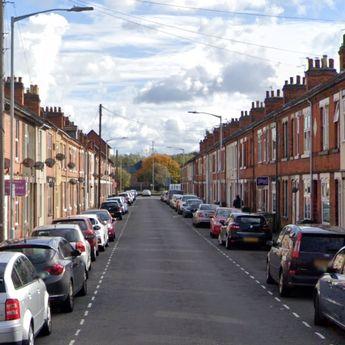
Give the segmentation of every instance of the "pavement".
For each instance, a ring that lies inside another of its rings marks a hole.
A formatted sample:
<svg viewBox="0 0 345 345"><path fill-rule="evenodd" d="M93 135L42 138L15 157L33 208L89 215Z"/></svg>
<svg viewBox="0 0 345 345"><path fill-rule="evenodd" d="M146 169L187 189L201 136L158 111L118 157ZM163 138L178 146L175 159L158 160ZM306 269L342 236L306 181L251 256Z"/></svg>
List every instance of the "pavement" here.
<svg viewBox="0 0 345 345"><path fill-rule="evenodd" d="M324 344L345 345L345 333L334 326L323 328L313 326L313 308L310 289L297 291L289 298L279 298L277 287L265 284L265 251L249 248L229 251L218 245L216 240L210 239L208 228L194 228L190 219L184 219L156 197L138 199L124 220L117 224L117 241L98 257L89 278L89 292L87 296L77 298L74 312L70 314L55 312L53 316L53 331L52 336L37 338L36 344L93 345L113 344L120 345L151 344L174 345L252 345L271 344L312 345Z"/></svg>

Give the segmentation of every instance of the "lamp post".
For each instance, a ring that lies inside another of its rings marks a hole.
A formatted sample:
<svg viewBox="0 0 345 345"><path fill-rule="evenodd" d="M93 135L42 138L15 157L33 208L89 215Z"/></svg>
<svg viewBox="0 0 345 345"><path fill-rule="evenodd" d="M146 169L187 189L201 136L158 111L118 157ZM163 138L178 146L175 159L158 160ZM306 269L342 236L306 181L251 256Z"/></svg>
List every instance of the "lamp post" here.
<svg viewBox="0 0 345 345"><path fill-rule="evenodd" d="M10 210L10 222L9 222L11 233L11 238L15 237L14 236L14 203L15 193L13 181L14 167L14 134L13 136L14 126L14 24L17 22L36 15L51 12L75 12L92 11L94 7L84 7L74 6L71 8L56 8L35 12L24 15L14 17L13 15L11 18L11 40L10 69L11 76L10 81L10 129L11 127L10 136L11 145L10 148L10 200L9 206Z"/></svg>
<svg viewBox="0 0 345 345"><path fill-rule="evenodd" d="M219 149L219 153L217 156L217 176L218 184L217 201L220 202L221 196L221 156L223 137L223 129L222 116L220 115L215 114L206 112L192 111L188 111L188 113L193 114L203 114L215 117L219 119L220 123L220 132Z"/></svg>

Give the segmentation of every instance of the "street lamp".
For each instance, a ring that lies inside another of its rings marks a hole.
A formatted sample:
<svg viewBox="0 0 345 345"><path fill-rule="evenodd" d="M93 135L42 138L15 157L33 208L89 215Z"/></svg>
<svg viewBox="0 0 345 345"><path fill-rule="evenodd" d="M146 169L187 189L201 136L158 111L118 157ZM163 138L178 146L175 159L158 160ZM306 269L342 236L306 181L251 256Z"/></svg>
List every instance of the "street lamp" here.
<svg viewBox="0 0 345 345"><path fill-rule="evenodd" d="M10 211L10 221L9 223L11 232L10 237L13 238L14 236L14 201L15 193L13 181L14 170L14 137L13 133L14 129L14 24L17 22L36 15L51 12L57 12L61 11L68 12L75 12L92 11L94 7L86 7L74 6L71 8L56 8L35 12L24 15L14 17L13 15L11 18L11 46L10 63L11 67L10 94L10 129L11 127L10 136L11 145L10 148L10 201L9 205Z"/></svg>
<svg viewBox="0 0 345 345"><path fill-rule="evenodd" d="M222 116L220 115L215 114L206 112L192 111L188 111L189 114L203 114L215 117L219 119L220 123L220 133L219 148L220 150L218 155L217 156L217 167L218 165L217 172L218 187L217 198L218 200L216 201L220 202L221 194L221 155L223 139L223 129Z"/></svg>
<svg viewBox="0 0 345 345"><path fill-rule="evenodd" d="M185 149L183 148L172 146L166 146L166 147L171 149L180 150L182 153L182 163L184 166L185 162Z"/></svg>

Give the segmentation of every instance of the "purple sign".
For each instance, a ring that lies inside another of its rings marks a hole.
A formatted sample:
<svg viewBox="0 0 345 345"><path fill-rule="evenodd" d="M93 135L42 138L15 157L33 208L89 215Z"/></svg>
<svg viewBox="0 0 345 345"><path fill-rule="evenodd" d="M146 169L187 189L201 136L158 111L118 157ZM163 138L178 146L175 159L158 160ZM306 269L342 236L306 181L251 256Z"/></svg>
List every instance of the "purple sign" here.
<svg viewBox="0 0 345 345"><path fill-rule="evenodd" d="M269 177L265 176L260 176L262 177L257 177L256 182L256 183L258 187L261 186L268 186L269 182Z"/></svg>
<svg viewBox="0 0 345 345"><path fill-rule="evenodd" d="M23 180L13 180L13 183L15 191L15 196L25 196L26 194L26 180L22 179ZM5 195L10 195L10 180L5 180Z"/></svg>

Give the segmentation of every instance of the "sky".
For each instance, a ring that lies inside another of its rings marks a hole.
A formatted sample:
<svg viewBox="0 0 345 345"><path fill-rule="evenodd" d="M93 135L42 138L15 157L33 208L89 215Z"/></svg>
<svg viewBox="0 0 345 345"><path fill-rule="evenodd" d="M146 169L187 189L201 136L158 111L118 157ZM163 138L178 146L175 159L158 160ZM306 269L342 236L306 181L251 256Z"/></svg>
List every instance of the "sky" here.
<svg viewBox="0 0 345 345"><path fill-rule="evenodd" d="M114 149L118 149L120 153L133 153L148 154L153 140L157 152L172 154L179 153L183 148L186 152L197 150L206 132L219 124L216 118L201 114L190 115L188 111L208 112L222 115L224 123L238 117L241 111L250 110L252 101L263 101L267 90L281 89L286 79L304 74L307 57L316 58L325 54L334 58L338 69L338 52L345 29L345 10L342 0L156 0L149 1L143 0L15 0L5 4L6 32L10 32L10 17L56 8L70 8L74 6L94 6L94 11L77 13L69 12L55 12L31 17L15 23L15 75L23 78L26 87L36 83L39 87L42 106L61 106L64 112L83 131L98 130L98 105L103 104L103 136ZM9 48L5 53L6 73L9 74ZM6 35L6 45L8 49L10 35Z"/></svg>

